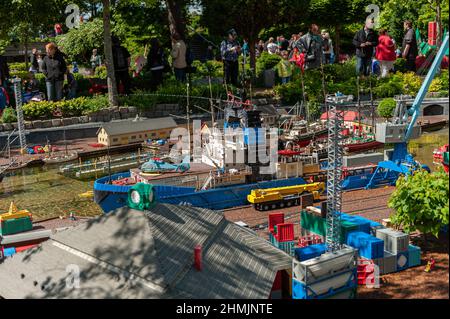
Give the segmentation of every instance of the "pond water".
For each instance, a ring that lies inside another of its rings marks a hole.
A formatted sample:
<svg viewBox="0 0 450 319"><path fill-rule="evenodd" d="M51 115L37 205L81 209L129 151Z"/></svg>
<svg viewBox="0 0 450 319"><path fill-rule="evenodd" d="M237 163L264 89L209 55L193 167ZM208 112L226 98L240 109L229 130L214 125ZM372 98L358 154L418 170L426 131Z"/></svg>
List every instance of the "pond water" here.
<svg viewBox="0 0 450 319"><path fill-rule="evenodd" d="M63 176L58 173L58 167L43 167L41 168L29 168L18 171L4 178L3 182L0 183L0 213L7 210L11 201L14 201L19 209L27 209L32 212L35 220L39 220L64 215L68 215L71 211L75 212L77 216L94 216L102 213L100 207L91 200L81 198L77 195L93 189L93 180L87 181L81 181ZM420 138L410 142L409 149L415 156L418 161L429 166L432 170L436 170L437 166L433 164L433 150L442 145L448 143L449 129L446 128L436 132L424 133Z"/></svg>

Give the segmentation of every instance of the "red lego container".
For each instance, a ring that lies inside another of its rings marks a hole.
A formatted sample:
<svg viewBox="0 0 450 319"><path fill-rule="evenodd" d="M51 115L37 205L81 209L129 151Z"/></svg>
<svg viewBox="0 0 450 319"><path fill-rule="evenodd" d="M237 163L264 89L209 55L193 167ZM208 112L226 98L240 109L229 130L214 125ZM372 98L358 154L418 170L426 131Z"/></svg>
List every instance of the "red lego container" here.
<svg viewBox="0 0 450 319"><path fill-rule="evenodd" d="M275 225L284 223L284 213L273 213L269 214L269 222L268 220L269 226L269 231L272 232L274 231L274 227Z"/></svg>
<svg viewBox="0 0 450 319"><path fill-rule="evenodd" d="M276 237L278 241L278 242L282 242L293 241L294 239L294 224L292 223L284 223L282 224L277 224L277 232Z"/></svg>
<svg viewBox="0 0 450 319"><path fill-rule="evenodd" d="M30 244L32 245L27 245L16 247L16 253L18 253L24 251L28 249L30 249L37 246L39 244Z"/></svg>
<svg viewBox="0 0 450 319"><path fill-rule="evenodd" d="M437 44L437 22L435 21L433 21L428 23L428 44L432 46L438 45Z"/></svg>

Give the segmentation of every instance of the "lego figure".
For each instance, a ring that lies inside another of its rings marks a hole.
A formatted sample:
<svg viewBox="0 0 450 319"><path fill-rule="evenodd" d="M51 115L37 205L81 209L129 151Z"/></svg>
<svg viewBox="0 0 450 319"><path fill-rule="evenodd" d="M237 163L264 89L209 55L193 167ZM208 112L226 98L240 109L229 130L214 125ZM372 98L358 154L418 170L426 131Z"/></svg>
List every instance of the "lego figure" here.
<svg viewBox="0 0 450 319"><path fill-rule="evenodd" d="M76 219L75 214L73 211L69 213L69 219L73 221L77 220Z"/></svg>
<svg viewBox="0 0 450 319"><path fill-rule="evenodd" d="M425 269L425 272L431 272L431 270L433 270L435 265L435 261L431 256L430 258Z"/></svg>

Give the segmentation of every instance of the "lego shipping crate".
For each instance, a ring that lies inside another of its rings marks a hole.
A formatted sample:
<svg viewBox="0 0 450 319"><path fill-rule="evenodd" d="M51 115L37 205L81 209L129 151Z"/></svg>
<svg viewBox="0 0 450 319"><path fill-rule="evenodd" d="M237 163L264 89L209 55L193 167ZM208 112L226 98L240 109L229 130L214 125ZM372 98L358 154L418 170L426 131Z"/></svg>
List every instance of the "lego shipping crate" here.
<svg viewBox="0 0 450 319"><path fill-rule="evenodd" d="M14 234L31 230L33 228L31 218L27 217L22 217L24 218L19 218L4 220L0 221L0 235L2 236Z"/></svg>

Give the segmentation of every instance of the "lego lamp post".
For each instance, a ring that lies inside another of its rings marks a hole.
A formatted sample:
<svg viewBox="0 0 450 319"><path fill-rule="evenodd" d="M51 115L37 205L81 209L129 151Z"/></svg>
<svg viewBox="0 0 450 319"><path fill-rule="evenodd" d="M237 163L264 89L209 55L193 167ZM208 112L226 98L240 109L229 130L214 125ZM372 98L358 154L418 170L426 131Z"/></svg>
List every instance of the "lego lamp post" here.
<svg viewBox="0 0 450 319"><path fill-rule="evenodd" d="M144 211L142 210L147 210L153 207L156 203L153 185L149 184L139 183L132 187L128 192L128 204L129 208Z"/></svg>

